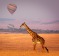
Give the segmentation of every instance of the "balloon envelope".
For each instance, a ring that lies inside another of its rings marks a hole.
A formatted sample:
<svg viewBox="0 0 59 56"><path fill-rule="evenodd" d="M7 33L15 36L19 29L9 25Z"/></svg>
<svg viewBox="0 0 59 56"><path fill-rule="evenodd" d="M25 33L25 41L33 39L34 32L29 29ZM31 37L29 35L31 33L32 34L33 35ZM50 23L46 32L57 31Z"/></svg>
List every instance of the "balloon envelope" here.
<svg viewBox="0 0 59 56"><path fill-rule="evenodd" d="M16 11L17 7L15 4L9 4L7 7L8 11L12 14Z"/></svg>

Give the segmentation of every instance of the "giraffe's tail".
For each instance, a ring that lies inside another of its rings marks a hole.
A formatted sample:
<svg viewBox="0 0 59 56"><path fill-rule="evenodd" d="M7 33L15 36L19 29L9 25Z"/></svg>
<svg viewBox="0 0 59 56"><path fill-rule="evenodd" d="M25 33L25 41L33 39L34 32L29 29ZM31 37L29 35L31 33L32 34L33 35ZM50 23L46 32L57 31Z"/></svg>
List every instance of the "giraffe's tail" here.
<svg viewBox="0 0 59 56"><path fill-rule="evenodd" d="M47 47L45 47L46 50L49 54L49 51Z"/></svg>

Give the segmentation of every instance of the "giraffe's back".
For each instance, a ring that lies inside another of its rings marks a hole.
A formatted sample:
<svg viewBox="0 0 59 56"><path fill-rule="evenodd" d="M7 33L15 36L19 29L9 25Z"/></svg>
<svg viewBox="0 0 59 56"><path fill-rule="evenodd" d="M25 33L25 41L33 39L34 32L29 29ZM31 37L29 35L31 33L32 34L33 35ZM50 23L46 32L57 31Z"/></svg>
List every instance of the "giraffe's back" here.
<svg viewBox="0 0 59 56"><path fill-rule="evenodd" d="M43 39L44 38L38 35L37 40L41 42L43 45L45 42L45 40Z"/></svg>
<svg viewBox="0 0 59 56"><path fill-rule="evenodd" d="M31 39L33 40L31 41L38 43L44 44L45 42L45 41L41 36L37 35Z"/></svg>

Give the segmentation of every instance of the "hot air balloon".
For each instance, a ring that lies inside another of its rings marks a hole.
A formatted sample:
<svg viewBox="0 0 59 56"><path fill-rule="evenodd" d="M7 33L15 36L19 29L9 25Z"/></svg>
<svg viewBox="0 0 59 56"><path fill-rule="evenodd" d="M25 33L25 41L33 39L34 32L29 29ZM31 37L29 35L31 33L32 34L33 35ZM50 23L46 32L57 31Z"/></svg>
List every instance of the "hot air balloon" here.
<svg viewBox="0 0 59 56"><path fill-rule="evenodd" d="M17 7L15 4L8 4L7 8L10 13L12 14L16 11Z"/></svg>

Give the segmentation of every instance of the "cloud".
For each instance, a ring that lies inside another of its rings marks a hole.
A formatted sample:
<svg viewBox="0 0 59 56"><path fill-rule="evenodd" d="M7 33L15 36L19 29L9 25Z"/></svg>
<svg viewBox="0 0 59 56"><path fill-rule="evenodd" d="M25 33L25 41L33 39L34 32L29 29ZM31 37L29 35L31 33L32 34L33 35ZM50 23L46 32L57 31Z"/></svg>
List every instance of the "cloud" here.
<svg viewBox="0 0 59 56"><path fill-rule="evenodd" d="M59 20L54 20L56 21L46 22L40 23L43 24L51 24L58 23L59 21Z"/></svg>
<svg viewBox="0 0 59 56"><path fill-rule="evenodd" d="M39 21L35 20L37 21L31 20L33 21L28 21L32 23L43 24L54 24L59 22L59 20L52 21L48 22L46 22L48 21L44 22L37 20Z"/></svg>
<svg viewBox="0 0 59 56"><path fill-rule="evenodd" d="M14 19L2 18L0 18L0 22L3 21L9 21L14 20Z"/></svg>

